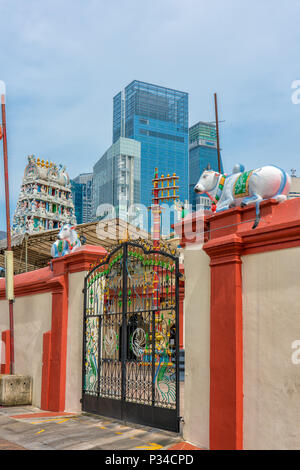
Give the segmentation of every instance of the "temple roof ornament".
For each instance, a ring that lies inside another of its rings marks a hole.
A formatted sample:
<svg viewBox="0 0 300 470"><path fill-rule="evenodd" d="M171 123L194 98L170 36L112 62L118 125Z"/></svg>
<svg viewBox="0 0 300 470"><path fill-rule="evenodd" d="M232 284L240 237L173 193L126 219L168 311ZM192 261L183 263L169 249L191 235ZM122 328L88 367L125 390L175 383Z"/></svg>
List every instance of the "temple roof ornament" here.
<svg viewBox="0 0 300 470"><path fill-rule="evenodd" d="M47 181L52 181L62 186L70 187L70 179L68 174L66 171L66 167L60 164L58 166L54 163L47 161L43 159L37 158L33 155L29 155L28 158L28 163L25 169L24 174L24 184L28 181L36 178Z"/></svg>
<svg viewBox="0 0 300 470"><path fill-rule="evenodd" d="M15 213L12 227L13 233L30 233L37 232L59 228L65 224L76 224L75 212L73 203L69 176L64 165L56 164L43 159L37 158L33 155L28 155L28 163L25 169L23 180Z"/></svg>

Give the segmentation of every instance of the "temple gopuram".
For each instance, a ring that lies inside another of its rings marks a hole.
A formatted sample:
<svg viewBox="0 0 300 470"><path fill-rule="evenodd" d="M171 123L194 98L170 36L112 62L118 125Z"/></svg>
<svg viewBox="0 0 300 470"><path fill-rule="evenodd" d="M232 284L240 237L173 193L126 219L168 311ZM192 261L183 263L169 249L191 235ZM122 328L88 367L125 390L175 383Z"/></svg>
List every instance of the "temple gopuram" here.
<svg viewBox="0 0 300 470"><path fill-rule="evenodd" d="M36 159L34 155L30 155L25 170L22 184L13 221L12 230L14 234L23 233L34 233L59 228L66 223L76 224L76 220L74 207L72 199L69 176L66 171L66 167L61 165L58 166L52 162Z"/></svg>

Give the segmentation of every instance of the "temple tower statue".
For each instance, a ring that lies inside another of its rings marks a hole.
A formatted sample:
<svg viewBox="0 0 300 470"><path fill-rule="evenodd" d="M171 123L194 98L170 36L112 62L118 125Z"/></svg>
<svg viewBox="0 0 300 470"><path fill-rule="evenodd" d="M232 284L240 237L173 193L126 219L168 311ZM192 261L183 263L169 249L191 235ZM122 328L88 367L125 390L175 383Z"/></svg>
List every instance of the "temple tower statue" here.
<svg viewBox="0 0 300 470"><path fill-rule="evenodd" d="M66 171L66 167L42 160L36 159L34 155L30 155L25 170L22 184L13 221L12 230L14 234L27 232L32 233L59 228L65 223L76 224L76 220L74 207L72 199L69 176Z"/></svg>

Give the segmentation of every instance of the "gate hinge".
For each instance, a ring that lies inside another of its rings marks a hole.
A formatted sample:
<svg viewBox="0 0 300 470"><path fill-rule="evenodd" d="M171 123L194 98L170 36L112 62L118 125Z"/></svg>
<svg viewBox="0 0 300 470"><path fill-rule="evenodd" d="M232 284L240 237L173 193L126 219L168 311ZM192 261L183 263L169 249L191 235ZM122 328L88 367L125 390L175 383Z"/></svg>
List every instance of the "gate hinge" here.
<svg viewBox="0 0 300 470"><path fill-rule="evenodd" d="M184 419L181 415L178 419L179 422L184 423L185 423Z"/></svg>

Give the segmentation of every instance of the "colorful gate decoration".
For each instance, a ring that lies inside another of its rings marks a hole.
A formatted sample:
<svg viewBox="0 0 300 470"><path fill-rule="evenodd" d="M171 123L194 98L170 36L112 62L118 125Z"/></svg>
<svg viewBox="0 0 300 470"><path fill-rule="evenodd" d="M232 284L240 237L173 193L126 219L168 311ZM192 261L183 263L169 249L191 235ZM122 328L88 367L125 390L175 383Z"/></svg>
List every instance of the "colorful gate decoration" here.
<svg viewBox="0 0 300 470"><path fill-rule="evenodd" d="M179 317L178 313L179 279L179 261L174 252L158 251L145 244L128 241L117 246L102 263L94 267L88 274L85 280L83 362L83 391L82 402L83 410L173 431L179 432Z"/></svg>

